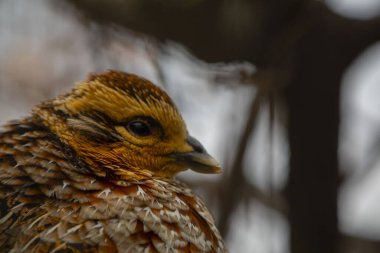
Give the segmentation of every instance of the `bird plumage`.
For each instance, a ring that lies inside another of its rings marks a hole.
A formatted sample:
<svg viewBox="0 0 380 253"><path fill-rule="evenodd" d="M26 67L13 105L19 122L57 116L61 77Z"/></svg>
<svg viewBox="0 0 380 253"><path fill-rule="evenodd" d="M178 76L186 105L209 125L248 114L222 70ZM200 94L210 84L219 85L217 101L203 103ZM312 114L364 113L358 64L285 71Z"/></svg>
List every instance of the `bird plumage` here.
<svg viewBox="0 0 380 253"><path fill-rule="evenodd" d="M185 185L174 178L177 173L188 168L207 173L220 172L220 167L196 140L188 134L185 124L172 101L166 93L148 81L134 75L112 71L92 76L86 81L78 84L70 93L42 103L34 108L32 116L9 123L0 131L0 252L227 252L211 215L202 201Z"/></svg>

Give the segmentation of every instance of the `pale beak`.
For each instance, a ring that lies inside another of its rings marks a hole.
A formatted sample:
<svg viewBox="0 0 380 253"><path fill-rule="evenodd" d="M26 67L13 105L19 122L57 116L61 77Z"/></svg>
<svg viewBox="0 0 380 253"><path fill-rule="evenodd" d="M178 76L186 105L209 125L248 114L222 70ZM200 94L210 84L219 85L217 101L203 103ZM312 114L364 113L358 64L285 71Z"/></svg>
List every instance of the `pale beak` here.
<svg viewBox="0 0 380 253"><path fill-rule="evenodd" d="M176 153L169 155L176 160L176 162L181 164L197 172L202 173L214 174L215 173L220 173L222 170L218 162L210 155L207 152L200 142L194 138L190 136L187 141L189 145L193 148L193 151L188 152L184 153Z"/></svg>

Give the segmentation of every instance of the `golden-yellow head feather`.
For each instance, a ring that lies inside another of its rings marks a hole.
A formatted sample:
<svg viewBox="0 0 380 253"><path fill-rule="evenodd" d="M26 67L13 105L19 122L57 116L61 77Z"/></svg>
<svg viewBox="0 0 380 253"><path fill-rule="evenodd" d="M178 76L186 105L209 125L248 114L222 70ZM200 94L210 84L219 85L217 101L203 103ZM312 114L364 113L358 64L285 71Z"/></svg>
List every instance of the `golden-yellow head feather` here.
<svg viewBox="0 0 380 253"><path fill-rule="evenodd" d="M114 71L93 75L86 81L80 83L68 94L43 103L34 109L34 115L44 123L64 144L68 145L87 166L99 176L110 176L114 178L123 180L156 177L170 178L180 171L191 168L198 172L215 173L221 171L218 163L207 153L199 142L188 134L184 121L169 96L162 90L148 81L135 75Z"/></svg>

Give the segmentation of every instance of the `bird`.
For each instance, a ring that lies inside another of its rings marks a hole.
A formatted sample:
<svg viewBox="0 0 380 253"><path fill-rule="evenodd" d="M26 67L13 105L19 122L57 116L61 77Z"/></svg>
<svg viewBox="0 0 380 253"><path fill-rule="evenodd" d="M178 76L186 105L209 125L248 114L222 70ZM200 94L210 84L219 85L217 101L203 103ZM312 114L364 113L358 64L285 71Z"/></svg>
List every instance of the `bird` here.
<svg viewBox="0 0 380 253"><path fill-rule="evenodd" d="M27 117L11 121L2 127L0 133L0 252L167 252L228 252L212 215L202 200L187 185L176 178L177 174L188 169L201 173L221 173L221 166L206 150L199 141L189 134L185 123L174 102L165 91L142 77L121 71L111 70L101 73L90 74L87 80L77 83L70 92L38 104Z"/></svg>

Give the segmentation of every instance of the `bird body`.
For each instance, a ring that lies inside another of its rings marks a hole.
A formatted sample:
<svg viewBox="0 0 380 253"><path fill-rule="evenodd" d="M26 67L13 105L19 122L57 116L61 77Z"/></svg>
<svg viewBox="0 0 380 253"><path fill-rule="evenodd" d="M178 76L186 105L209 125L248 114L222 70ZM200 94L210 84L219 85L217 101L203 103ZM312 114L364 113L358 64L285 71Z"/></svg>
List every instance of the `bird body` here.
<svg viewBox="0 0 380 253"><path fill-rule="evenodd" d="M42 103L34 109L32 116L8 123L0 133L0 252L189 252L227 252L212 216L202 201L184 184L174 179L177 173L191 167L197 172L214 173L221 171L218 164L193 137L189 136L184 123L173 102L163 91L149 82L136 76L120 72L112 71L103 74L95 75L75 87L73 91L63 96Z"/></svg>

